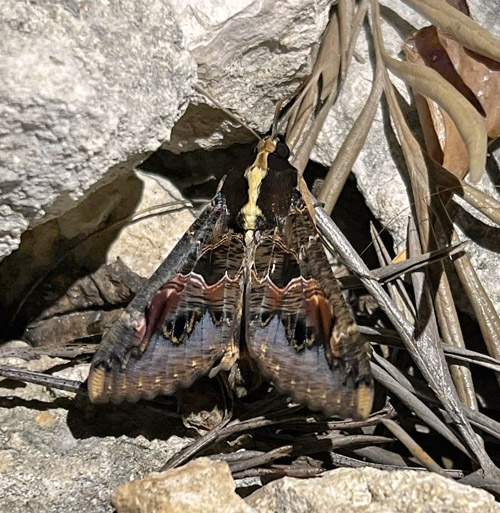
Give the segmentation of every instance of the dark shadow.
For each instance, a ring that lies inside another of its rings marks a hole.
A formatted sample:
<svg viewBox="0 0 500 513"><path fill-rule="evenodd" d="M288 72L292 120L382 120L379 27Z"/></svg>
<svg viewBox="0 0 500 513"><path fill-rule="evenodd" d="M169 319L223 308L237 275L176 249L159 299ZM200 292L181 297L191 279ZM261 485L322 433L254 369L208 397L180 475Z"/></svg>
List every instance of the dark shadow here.
<svg viewBox="0 0 500 513"><path fill-rule="evenodd" d="M159 150L153 154L138 167L143 170L168 178L184 195L191 200L205 199L209 201L215 194L220 180L233 169L248 161L248 157L253 155L254 142L249 144L234 144L227 148L209 151L201 150L196 150L180 154L176 154L167 150Z"/></svg>
<svg viewBox="0 0 500 513"><path fill-rule="evenodd" d="M143 183L133 175L122 175L112 182L101 187L72 209L56 219L49 221L26 232L22 236L19 249L4 259L0 265L0 337L5 339L20 338L27 324L35 320L46 308L54 303L76 280L93 272L105 263L107 250L123 226L113 226L133 213L142 193Z"/></svg>
<svg viewBox="0 0 500 513"><path fill-rule="evenodd" d="M157 439L166 440L175 435L180 437L188 436L188 430L183 425L180 416L175 413L175 407L170 404L162 405L160 399L154 402L142 401L135 403L123 403L119 405L106 404L102 405L96 405L91 403L86 395L79 393L68 409L67 424L73 436L79 439L91 437L121 436L136 437L141 435L150 440Z"/></svg>

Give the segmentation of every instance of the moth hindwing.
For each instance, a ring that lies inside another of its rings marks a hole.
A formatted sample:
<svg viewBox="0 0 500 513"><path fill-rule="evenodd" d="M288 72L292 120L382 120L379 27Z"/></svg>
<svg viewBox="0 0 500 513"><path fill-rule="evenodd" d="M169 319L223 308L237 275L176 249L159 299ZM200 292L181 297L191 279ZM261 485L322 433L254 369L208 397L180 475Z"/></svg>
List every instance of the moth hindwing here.
<svg viewBox="0 0 500 513"><path fill-rule="evenodd" d="M89 396L93 402L136 401L188 387L200 376L230 369L237 359L242 344L262 375L295 401L326 414L363 419L370 413L372 402L372 381L369 368L369 346L361 336L342 295L338 281L334 277L310 211L297 186L297 171L288 161L289 149L278 138L266 137L259 142L256 156L244 166L229 173L221 189L106 335L94 357L88 381Z"/></svg>

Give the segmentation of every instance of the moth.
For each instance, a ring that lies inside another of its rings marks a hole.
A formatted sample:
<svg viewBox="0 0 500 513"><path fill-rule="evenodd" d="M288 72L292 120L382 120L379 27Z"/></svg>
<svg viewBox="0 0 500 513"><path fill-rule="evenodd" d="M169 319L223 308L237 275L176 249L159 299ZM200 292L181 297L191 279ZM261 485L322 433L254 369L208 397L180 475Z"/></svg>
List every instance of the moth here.
<svg viewBox="0 0 500 513"><path fill-rule="evenodd" d="M367 418L372 406L373 388L369 365L369 345L361 336L334 276L315 225L313 208L299 189L299 174L289 162L290 151L280 137L267 136L259 141L255 153L239 168L231 171L225 178L216 195L103 339L93 359L88 382L89 397L94 403L136 401L142 398L151 399L160 394L169 395L182 388L186 388L203 375L214 376L221 371L229 371L241 355L249 357L264 379L271 381L277 389L314 411L358 419Z"/></svg>

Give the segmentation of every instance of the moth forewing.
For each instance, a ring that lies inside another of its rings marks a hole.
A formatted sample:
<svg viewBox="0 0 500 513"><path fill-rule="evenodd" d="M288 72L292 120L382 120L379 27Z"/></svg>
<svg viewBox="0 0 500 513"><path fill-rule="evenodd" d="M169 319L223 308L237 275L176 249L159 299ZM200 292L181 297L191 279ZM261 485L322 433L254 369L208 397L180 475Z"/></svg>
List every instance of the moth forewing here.
<svg viewBox="0 0 500 513"><path fill-rule="evenodd" d="M228 174L217 195L133 301L103 341L93 360L89 380L89 395L94 402L134 400L172 393L179 388L188 387L199 376L229 369L237 358L242 344L264 377L296 401L328 415L363 418L369 414L372 401L372 383L369 368L369 347L360 335L331 269L315 225L312 207L294 168L288 161L289 150L278 137L268 136L258 143L256 156L244 166ZM246 328L241 332L242 318Z"/></svg>
<svg viewBox="0 0 500 513"><path fill-rule="evenodd" d="M241 261L228 258L242 251L242 236L228 232L227 223L227 209L223 198L219 193L186 233L152 277L144 285L119 319L106 335L93 359L88 382L89 396L93 402L109 402L136 401L141 398L152 398L160 394L172 394L178 389L190 386L196 378L207 373L229 353L234 353L235 339L238 329L232 321L238 318L236 310L241 301L242 288Z"/></svg>

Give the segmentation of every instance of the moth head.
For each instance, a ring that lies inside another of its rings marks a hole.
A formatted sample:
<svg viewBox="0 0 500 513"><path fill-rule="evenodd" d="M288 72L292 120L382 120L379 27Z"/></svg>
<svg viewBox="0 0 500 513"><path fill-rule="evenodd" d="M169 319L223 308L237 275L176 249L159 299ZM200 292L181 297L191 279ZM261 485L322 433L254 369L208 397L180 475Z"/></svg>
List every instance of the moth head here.
<svg viewBox="0 0 500 513"><path fill-rule="evenodd" d="M269 135L261 139L257 145L256 153L260 153L264 152L269 154L273 154L279 157L287 160L290 155L290 151L284 140L283 136L280 135L276 136Z"/></svg>

